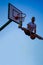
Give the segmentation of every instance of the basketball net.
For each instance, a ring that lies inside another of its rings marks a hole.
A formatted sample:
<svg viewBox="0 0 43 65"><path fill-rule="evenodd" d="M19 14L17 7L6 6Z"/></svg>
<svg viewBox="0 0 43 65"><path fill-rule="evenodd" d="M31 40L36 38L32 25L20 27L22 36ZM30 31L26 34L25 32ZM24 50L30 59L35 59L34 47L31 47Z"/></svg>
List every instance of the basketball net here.
<svg viewBox="0 0 43 65"><path fill-rule="evenodd" d="M19 25L17 26L22 26L22 22L24 21L25 17L21 17L23 16L19 17L18 15L14 17L16 19L14 20L19 20Z"/></svg>

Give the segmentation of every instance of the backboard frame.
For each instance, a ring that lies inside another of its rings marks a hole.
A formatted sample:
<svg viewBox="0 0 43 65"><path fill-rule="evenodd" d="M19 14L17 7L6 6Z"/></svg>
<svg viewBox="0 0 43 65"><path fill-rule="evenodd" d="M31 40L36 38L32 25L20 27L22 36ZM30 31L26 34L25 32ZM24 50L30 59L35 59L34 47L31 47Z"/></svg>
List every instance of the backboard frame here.
<svg viewBox="0 0 43 65"><path fill-rule="evenodd" d="M22 17L26 17L26 14L24 13L21 12L23 11L21 11L10 3L8 5L8 19L12 20L13 21L18 24L20 23L20 21L18 22L19 21L14 21L14 20L10 18L10 8L11 6L17 10L14 10L18 13L21 14ZM23 15L25 16L22 16ZM23 22L23 21L22 20L22 22ZM19 13L19 12L20 12L20 13Z"/></svg>

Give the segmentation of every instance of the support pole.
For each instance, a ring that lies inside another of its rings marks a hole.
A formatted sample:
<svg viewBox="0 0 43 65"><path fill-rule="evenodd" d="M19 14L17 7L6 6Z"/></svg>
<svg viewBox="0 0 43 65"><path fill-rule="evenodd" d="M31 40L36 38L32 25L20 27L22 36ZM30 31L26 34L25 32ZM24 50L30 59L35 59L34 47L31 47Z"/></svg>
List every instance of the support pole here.
<svg viewBox="0 0 43 65"><path fill-rule="evenodd" d="M4 29L6 26L12 22L12 20L8 20L10 21L7 21L4 25L0 27L0 31Z"/></svg>

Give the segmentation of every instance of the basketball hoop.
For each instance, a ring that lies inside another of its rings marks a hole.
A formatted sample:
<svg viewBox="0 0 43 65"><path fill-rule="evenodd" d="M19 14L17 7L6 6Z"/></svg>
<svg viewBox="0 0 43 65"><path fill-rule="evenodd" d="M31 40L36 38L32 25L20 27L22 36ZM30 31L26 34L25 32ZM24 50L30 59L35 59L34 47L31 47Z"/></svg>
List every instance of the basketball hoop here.
<svg viewBox="0 0 43 65"><path fill-rule="evenodd" d="M19 18L20 20L18 27L20 28L22 26L22 22L23 23L26 16L26 14L22 13L21 14Z"/></svg>
<svg viewBox="0 0 43 65"><path fill-rule="evenodd" d="M24 22L24 20L26 16L26 14L22 13L21 12L20 21Z"/></svg>
<svg viewBox="0 0 43 65"><path fill-rule="evenodd" d="M18 20L23 22L26 16L26 14L22 13L20 13L20 17L18 14L15 16L14 17L15 20Z"/></svg>

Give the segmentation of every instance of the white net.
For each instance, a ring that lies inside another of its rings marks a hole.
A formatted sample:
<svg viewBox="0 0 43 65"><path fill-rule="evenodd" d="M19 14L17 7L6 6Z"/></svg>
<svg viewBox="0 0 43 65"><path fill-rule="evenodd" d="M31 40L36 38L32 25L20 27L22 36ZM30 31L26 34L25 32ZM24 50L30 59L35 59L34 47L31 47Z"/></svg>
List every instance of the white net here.
<svg viewBox="0 0 43 65"><path fill-rule="evenodd" d="M27 14L21 13L20 20L20 21L24 22L26 15Z"/></svg>

